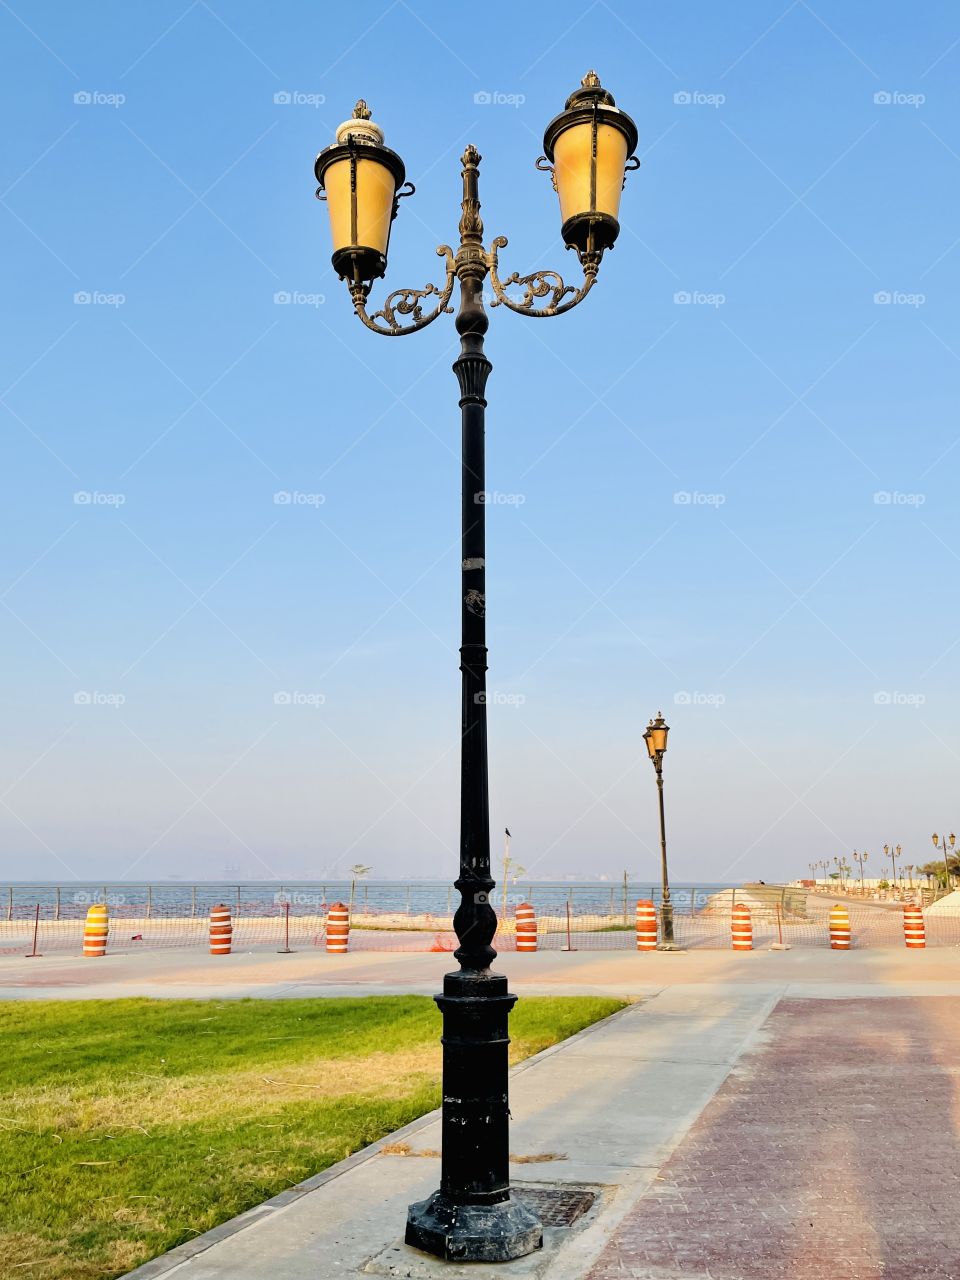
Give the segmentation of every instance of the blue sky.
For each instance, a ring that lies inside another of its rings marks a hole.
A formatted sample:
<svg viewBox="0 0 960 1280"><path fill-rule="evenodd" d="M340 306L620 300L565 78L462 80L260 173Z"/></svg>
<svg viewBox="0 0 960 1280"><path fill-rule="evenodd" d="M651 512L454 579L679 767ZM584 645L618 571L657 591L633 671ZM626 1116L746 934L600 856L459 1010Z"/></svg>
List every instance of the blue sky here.
<svg viewBox="0 0 960 1280"><path fill-rule="evenodd" d="M312 161L362 94L418 187L393 226L388 287L438 281L435 244L456 238L461 150L478 145L486 236L508 235L502 270L573 269L547 176L534 170L545 125L591 66L639 124L642 166L624 190L621 237L588 301L567 317L536 322L496 309L489 330L488 488L508 498L488 510L491 824L513 830L515 856L538 875L657 872L656 793L640 735L660 705L673 728L666 768L671 864L677 879L798 875L814 860L900 841L906 861L927 861L930 830L957 823L957 458L960 16L946 3L544 4L488 4L474 27L455 5L374 2L357 11L294 1L76 6L41 2L0 8L9 68L0 87L7 124L0 180L5 272L2 345L4 712L0 879L126 878L330 875L360 859L382 876L452 875L456 859L459 434L452 322L388 342L363 329L330 268L326 210L313 199ZM277 504L278 491L321 497Z"/></svg>

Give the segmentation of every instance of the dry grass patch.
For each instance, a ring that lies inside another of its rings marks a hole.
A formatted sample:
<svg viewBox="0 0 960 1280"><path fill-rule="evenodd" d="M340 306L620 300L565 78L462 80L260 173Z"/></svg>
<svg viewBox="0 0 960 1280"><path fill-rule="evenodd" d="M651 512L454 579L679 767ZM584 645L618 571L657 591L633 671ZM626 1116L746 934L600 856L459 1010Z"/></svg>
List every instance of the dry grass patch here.
<svg viewBox="0 0 960 1280"><path fill-rule="evenodd" d="M0 1059L0 1183L4 1188L0 1238L2 1280L108 1280L242 1212L420 1116L440 1103L439 1013L427 997L368 997L309 1001L180 1001L0 1002L0 1034L11 1050ZM621 1007L620 1002L588 998L526 998L512 1015L513 1061L544 1048Z"/></svg>

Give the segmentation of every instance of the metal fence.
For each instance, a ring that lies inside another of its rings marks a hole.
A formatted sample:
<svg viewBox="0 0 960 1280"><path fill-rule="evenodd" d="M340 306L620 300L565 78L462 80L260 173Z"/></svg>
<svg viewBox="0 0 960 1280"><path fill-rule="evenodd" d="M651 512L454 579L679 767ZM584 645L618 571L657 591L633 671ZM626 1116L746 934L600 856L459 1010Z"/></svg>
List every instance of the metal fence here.
<svg viewBox="0 0 960 1280"><path fill-rule="evenodd" d="M209 908L222 900L232 909L234 951L325 948L328 901L350 901L349 886L337 885L319 901L303 901L304 894L278 892L269 897L233 896L205 887L195 900L158 902L157 895L118 901L116 895L91 893L89 902L106 901L110 917L108 952L129 954L145 950L207 947ZM755 950L781 941L791 947L829 947L829 902L819 895L782 887L750 886L741 889L681 890L673 897L675 942L686 949L725 949L731 946L730 924L733 904L741 901L750 906ZM547 951L631 951L636 949L635 912L637 898L658 901L656 892L629 885L627 907L624 911L622 889L615 890L612 904L609 890L568 890L530 885L523 895L511 893L505 905L496 901L499 925L494 944L500 952L516 949L515 899L532 902L537 916L538 948ZM386 895L377 887L377 905L356 889L351 917L350 951L452 952L457 945L445 899L446 890L436 885L419 901L413 886L392 886ZM42 953L81 954L86 902L72 900L69 905L60 900L30 903L19 897L0 921L0 954L28 954L33 948ZM877 906L852 900L847 903L854 947L903 946L902 911L894 906ZM925 912L927 946L960 946L960 916Z"/></svg>

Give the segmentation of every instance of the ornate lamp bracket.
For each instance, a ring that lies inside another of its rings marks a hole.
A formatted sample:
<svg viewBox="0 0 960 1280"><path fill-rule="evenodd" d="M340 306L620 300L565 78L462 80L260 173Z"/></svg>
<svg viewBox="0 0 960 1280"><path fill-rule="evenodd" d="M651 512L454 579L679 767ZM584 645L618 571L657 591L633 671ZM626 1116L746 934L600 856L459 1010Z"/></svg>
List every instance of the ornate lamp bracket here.
<svg viewBox="0 0 960 1280"><path fill-rule="evenodd" d="M522 276L514 272L502 282L498 274L498 250L508 244L507 237L499 236L493 240L487 259L490 281L495 297L492 306L503 305L520 314L535 317L547 317L563 314L579 304L587 295L596 281L603 250L590 250L579 254L584 273L583 284L579 287L567 285L557 271L541 270ZM507 290L514 286L523 288L523 294L519 297L508 294Z"/></svg>
<svg viewBox="0 0 960 1280"><path fill-rule="evenodd" d="M440 316L453 310L448 304L451 296L455 277L455 262L452 249L447 245L440 245L435 252L446 259L446 278L442 289L430 283L421 289L403 288L391 292L378 312L367 313L366 302L370 289L370 283L356 279L348 285L356 314L365 325L374 332L390 336L402 336L424 328ZM423 299L437 297L436 306L425 314L421 305Z"/></svg>

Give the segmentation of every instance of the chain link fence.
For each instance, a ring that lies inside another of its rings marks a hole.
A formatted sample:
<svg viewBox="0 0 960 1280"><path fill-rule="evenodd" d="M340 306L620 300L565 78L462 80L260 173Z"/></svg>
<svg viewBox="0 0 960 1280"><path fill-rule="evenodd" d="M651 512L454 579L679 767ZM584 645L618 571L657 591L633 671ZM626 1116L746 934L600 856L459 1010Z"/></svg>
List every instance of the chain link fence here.
<svg viewBox="0 0 960 1280"><path fill-rule="evenodd" d="M329 905L353 900L349 950L367 952L448 952L458 946L450 916L458 895L442 886L352 886L340 883L309 892L279 890L259 898L243 886L178 889L172 900L147 886L140 892L101 889L61 891L46 889L30 903L28 887L18 887L0 918L0 954L25 955L32 951L81 955L87 905L106 902L110 921L108 952L125 954L167 948L205 949L209 942L209 908L222 902L232 909L234 951L325 948ZM683 889L673 895L675 942L685 949L729 949L731 913L736 902L750 907L755 950L781 942L790 947L828 947L831 898L791 888L756 885L737 889ZM635 909L638 898L659 903L659 892L649 887L571 889L534 885L494 899L499 923L494 945L501 952L516 950L516 908L521 901L533 904L537 919L538 949L548 951L635 951ZM900 906L846 900L854 948L903 946L903 915ZM926 940L929 947L960 946L960 915L943 914L935 907L925 912Z"/></svg>

